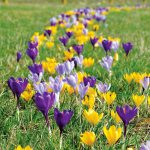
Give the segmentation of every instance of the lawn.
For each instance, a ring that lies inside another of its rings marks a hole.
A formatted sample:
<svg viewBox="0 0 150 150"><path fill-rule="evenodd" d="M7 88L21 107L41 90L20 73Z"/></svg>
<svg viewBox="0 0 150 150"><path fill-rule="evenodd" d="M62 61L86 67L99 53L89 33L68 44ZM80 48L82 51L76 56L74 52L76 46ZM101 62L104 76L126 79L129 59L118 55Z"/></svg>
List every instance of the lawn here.
<svg viewBox="0 0 150 150"><path fill-rule="evenodd" d="M28 103L22 102L23 107L20 113L20 121L18 122L17 120L15 107L16 103L10 91L7 86L7 81L10 76L19 77L27 77L28 73L27 65L32 65L25 53L27 48L27 43L35 32L43 32L45 26L49 25L49 19L63 12L77 8L89 6L94 7L100 6L100 2L97 5L93 2L80 2L77 6L74 2L67 5L62 5L54 1L49 3L45 2L41 3L20 3L18 2L0 6L0 149L5 150L12 150L19 144L23 146L30 145L36 150L59 150L59 132L53 120L53 110L49 111L50 122L52 122L51 126L52 130L52 138L50 139L42 114L36 110L32 100ZM89 68L84 70L88 73L95 76L100 80L110 82L112 86L110 91L115 91L117 95L116 104L112 107L115 108L117 104L134 104L131 98L133 93L138 93L138 87L135 83L130 87L123 78L124 73L140 72L138 73L150 73L150 45L149 41L150 33L150 8L136 9L138 10L114 12L109 13L107 17L106 25L101 24L98 35L102 35L107 38L108 36L121 38L121 42L132 42L134 47L128 58L124 56L123 49L119 50L119 60L113 69L113 74L111 79L108 79L107 72L102 69L99 64L95 64L93 71ZM66 94L62 94L61 101L63 101L62 106L63 109L72 109L76 111L72 120L66 128L63 137L63 150L69 150L84 149L80 143L80 134L91 127L89 125L83 118L82 124L79 123L78 112L79 108L76 108L76 104L72 105L71 101L76 101L75 96L70 96ZM143 105L140 110L140 120L139 118L133 121L128 129L128 137L126 143L127 148L128 147L132 146L138 149L141 143L150 139L149 123L141 123L142 119L150 117L150 112ZM98 126L93 129L97 135L97 137L102 136L96 143L95 150L103 149L102 150L108 149L104 135L100 135L102 132L102 128L106 123L111 124L112 120L109 120L109 116L106 114L106 120L98 124ZM92 47L89 43L83 56L94 57L96 62L102 58L103 54L99 51L94 51L94 56L91 52ZM44 60L45 56L54 56L60 59L62 55L53 52L58 48L54 46L51 52L42 51L41 56L38 60ZM24 54L19 66L19 70L15 72L17 64L16 61L16 52L19 50ZM119 150L123 142L123 137L113 150L114 149ZM102 112L103 107L102 108L99 103L97 105L98 111ZM57 41L56 41L57 45L61 44ZM61 30L60 35L63 33ZM106 110L103 111L107 114Z"/></svg>

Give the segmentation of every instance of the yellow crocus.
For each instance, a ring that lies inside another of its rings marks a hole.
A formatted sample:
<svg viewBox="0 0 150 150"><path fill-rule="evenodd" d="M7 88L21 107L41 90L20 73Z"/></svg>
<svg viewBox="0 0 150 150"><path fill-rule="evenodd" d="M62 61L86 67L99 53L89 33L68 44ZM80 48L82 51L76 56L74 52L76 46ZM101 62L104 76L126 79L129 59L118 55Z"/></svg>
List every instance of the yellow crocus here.
<svg viewBox="0 0 150 150"><path fill-rule="evenodd" d="M50 48L54 46L54 42L50 41L46 42L46 47L49 48Z"/></svg>
<svg viewBox="0 0 150 150"><path fill-rule="evenodd" d="M86 131L84 133L80 135L81 142L89 146L93 146L93 144L94 144L96 140L96 136L94 132L90 132Z"/></svg>
<svg viewBox="0 0 150 150"><path fill-rule="evenodd" d="M85 67L91 67L94 63L94 59L90 57L91 58L85 58L83 61L84 68Z"/></svg>
<svg viewBox="0 0 150 150"><path fill-rule="evenodd" d="M116 143L121 136L122 130L119 126L118 130L113 124L108 130L106 127L107 126L104 126L103 131L108 141L109 145L112 145Z"/></svg>
<svg viewBox="0 0 150 150"><path fill-rule="evenodd" d="M114 60L117 61L119 60L119 57L117 51L114 55Z"/></svg>
<svg viewBox="0 0 150 150"><path fill-rule="evenodd" d="M16 150L34 150L28 145L24 148L21 147L21 145L18 145L17 148L13 149Z"/></svg>
<svg viewBox="0 0 150 150"><path fill-rule="evenodd" d="M63 87L62 92L64 92L64 90L68 90L67 91L70 95L74 93L75 92L73 88L73 87L66 83L64 83Z"/></svg>
<svg viewBox="0 0 150 150"><path fill-rule="evenodd" d="M58 63L57 63L55 58L46 58L46 61L42 61L42 65L45 71L49 72L50 74L54 74L56 71L56 69L55 69Z"/></svg>
<svg viewBox="0 0 150 150"><path fill-rule="evenodd" d="M64 56L65 54L64 59L65 61L70 59L73 58L74 54L75 53L73 49L71 47L70 51L66 50L65 52L64 50Z"/></svg>
<svg viewBox="0 0 150 150"><path fill-rule="evenodd" d="M116 122L117 123L121 122L121 119L116 111L115 113L114 110L111 110L111 116Z"/></svg>
<svg viewBox="0 0 150 150"><path fill-rule="evenodd" d="M125 80L130 84L133 79L133 76L128 74L125 74L124 77Z"/></svg>
<svg viewBox="0 0 150 150"><path fill-rule="evenodd" d="M86 119L89 123L94 125L98 124L103 117L103 113L99 114L95 111L92 109L87 110L89 111L85 110L84 110L83 114Z"/></svg>
<svg viewBox="0 0 150 150"><path fill-rule="evenodd" d="M150 96L148 96L148 105L150 105Z"/></svg>
<svg viewBox="0 0 150 150"><path fill-rule="evenodd" d="M87 106L89 108L93 108L94 106L95 101L95 97L93 96L85 96L84 100L82 100L82 104Z"/></svg>
<svg viewBox="0 0 150 150"><path fill-rule="evenodd" d="M145 96L144 95L138 96L140 95L134 95L133 93L132 97L134 102L137 107L139 107L143 102L145 98Z"/></svg>
<svg viewBox="0 0 150 150"><path fill-rule="evenodd" d="M97 95L96 89L95 89L91 87L89 87L87 91L86 95L96 97Z"/></svg>
<svg viewBox="0 0 150 150"><path fill-rule="evenodd" d="M83 82L83 78L87 76L88 75L84 72L77 72L78 83Z"/></svg>
<svg viewBox="0 0 150 150"><path fill-rule="evenodd" d="M110 105L111 105L115 99L116 98L116 94L117 93L108 91L107 93L103 93L102 96L109 106Z"/></svg>
<svg viewBox="0 0 150 150"><path fill-rule="evenodd" d="M29 82L25 90L21 95L22 98L26 101L27 101L31 100L35 92L34 91L30 83Z"/></svg>

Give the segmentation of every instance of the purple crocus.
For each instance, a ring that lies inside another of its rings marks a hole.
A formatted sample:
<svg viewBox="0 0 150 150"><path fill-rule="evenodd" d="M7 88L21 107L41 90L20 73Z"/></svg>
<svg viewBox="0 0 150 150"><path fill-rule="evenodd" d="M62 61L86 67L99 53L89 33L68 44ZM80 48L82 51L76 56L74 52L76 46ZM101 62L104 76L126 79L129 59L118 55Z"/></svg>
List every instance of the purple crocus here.
<svg viewBox="0 0 150 150"><path fill-rule="evenodd" d="M81 99L83 99L87 92L89 85L89 84L85 86L83 82L81 82L78 87L78 92L79 94Z"/></svg>
<svg viewBox="0 0 150 150"><path fill-rule="evenodd" d="M31 49L37 48L38 44L38 42L28 42L28 48Z"/></svg>
<svg viewBox="0 0 150 150"><path fill-rule="evenodd" d="M37 93L35 94L34 99L36 106L37 107L39 111L41 111L45 118L46 122L48 128L50 129L50 125L48 115L49 109L52 108L52 107L54 103L55 98L55 94L53 92L51 93L44 92L43 94Z"/></svg>
<svg viewBox="0 0 150 150"><path fill-rule="evenodd" d="M14 95L15 96L17 97L17 108L19 108L20 102L19 104L19 99L22 93L23 93L27 86L28 82L28 80L26 79L18 78L16 79L12 77L10 77L7 83L8 83L9 88L10 88Z"/></svg>
<svg viewBox="0 0 150 150"><path fill-rule="evenodd" d="M119 47L119 42L117 41L112 41L111 47L112 51L113 49L115 53L118 49Z"/></svg>
<svg viewBox="0 0 150 150"><path fill-rule="evenodd" d="M57 22L57 19L54 17L50 19L50 24L51 26L55 26Z"/></svg>
<svg viewBox="0 0 150 150"><path fill-rule="evenodd" d="M71 75L67 77L66 78L67 83L75 89L77 84L78 79L76 74L72 75Z"/></svg>
<svg viewBox="0 0 150 150"><path fill-rule="evenodd" d="M150 83L150 77L145 77L139 82L142 84L143 90L147 90Z"/></svg>
<svg viewBox="0 0 150 150"><path fill-rule="evenodd" d="M104 56L100 62L100 65L108 71L110 71L110 70L112 66L113 61L113 57L111 56L106 56L105 58Z"/></svg>
<svg viewBox="0 0 150 150"><path fill-rule="evenodd" d="M22 54L19 50L17 53L17 62L19 62L20 58L21 60Z"/></svg>
<svg viewBox="0 0 150 150"><path fill-rule="evenodd" d="M75 64L74 66L74 62L70 61L72 62L68 61L65 61L67 62L64 62L65 69L65 73L68 74L70 74L74 68Z"/></svg>
<svg viewBox="0 0 150 150"><path fill-rule="evenodd" d="M58 64L56 68L57 73L60 75L64 75L65 73L65 65L63 64Z"/></svg>
<svg viewBox="0 0 150 150"><path fill-rule="evenodd" d="M50 36L52 33L52 31L50 30L45 30L44 32L44 36Z"/></svg>
<svg viewBox="0 0 150 150"><path fill-rule="evenodd" d="M93 37L95 38L90 38L90 41L93 47L93 50L96 43L97 43L98 39L97 37Z"/></svg>
<svg viewBox="0 0 150 150"><path fill-rule="evenodd" d="M137 115L138 109L135 107L132 108L128 105L126 105L122 107L117 106L116 109L117 112L119 116L122 120L124 124L124 135L126 138L126 134L127 126L132 119Z"/></svg>
<svg viewBox="0 0 150 150"><path fill-rule="evenodd" d="M148 141L146 141L146 143L141 145L140 148L140 150L150 150L150 140Z"/></svg>
<svg viewBox="0 0 150 150"><path fill-rule="evenodd" d="M73 111L69 110L65 110L62 112L60 112L56 107L54 110L54 118L60 130L60 137L65 127L70 121L73 115Z"/></svg>
<svg viewBox="0 0 150 150"><path fill-rule="evenodd" d="M40 73L39 75L35 73L30 72L29 76L28 74L29 81L30 80L34 83L36 83L39 82L37 83L41 82L43 75L43 73Z"/></svg>
<svg viewBox="0 0 150 150"><path fill-rule="evenodd" d="M127 57L129 53L133 47L132 43L128 42L129 43L123 43L122 45L124 50L126 54Z"/></svg>
<svg viewBox="0 0 150 150"><path fill-rule="evenodd" d="M34 88L38 93L43 94L45 91L46 93L48 89L48 85L44 82L40 82L42 83L34 83Z"/></svg>
<svg viewBox="0 0 150 150"><path fill-rule="evenodd" d="M111 50L111 48L112 42L108 40L103 40L102 42L102 46L104 49L107 55L107 52Z"/></svg>
<svg viewBox="0 0 150 150"><path fill-rule="evenodd" d="M90 87L94 87L96 83L96 78L93 76L87 76L89 77L84 77L83 79L85 87L86 86L89 84Z"/></svg>
<svg viewBox="0 0 150 150"><path fill-rule="evenodd" d="M81 56L76 56L71 59L71 61L74 61L75 67L80 66L78 67L82 68L83 59L83 55L79 55Z"/></svg>
<svg viewBox="0 0 150 150"><path fill-rule="evenodd" d="M30 48L32 49L27 49L26 53L32 60L34 64L36 58L38 54L38 49L36 48Z"/></svg>
<svg viewBox="0 0 150 150"><path fill-rule="evenodd" d="M67 43L69 39L68 37L62 36L64 37L60 37L59 40L66 48Z"/></svg>
<svg viewBox="0 0 150 150"><path fill-rule="evenodd" d="M71 38L73 34L73 32L69 31L67 33L66 31L66 35L69 37L67 38Z"/></svg>
<svg viewBox="0 0 150 150"><path fill-rule="evenodd" d="M79 55L82 53L84 46L85 45L74 45L73 48L77 53Z"/></svg>
<svg viewBox="0 0 150 150"><path fill-rule="evenodd" d="M41 75L39 74L43 73L43 71L42 64L35 64L37 63L33 64L32 66L28 66L28 69L34 74Z"/></svg>
<svg viewBox="0 0 150 150"><path fill-rule="evenodd" d="M101 93L105 93L110 89L111 85L109 83L109 85L105 83L100 82L96 85L97 88Z"/></svg>

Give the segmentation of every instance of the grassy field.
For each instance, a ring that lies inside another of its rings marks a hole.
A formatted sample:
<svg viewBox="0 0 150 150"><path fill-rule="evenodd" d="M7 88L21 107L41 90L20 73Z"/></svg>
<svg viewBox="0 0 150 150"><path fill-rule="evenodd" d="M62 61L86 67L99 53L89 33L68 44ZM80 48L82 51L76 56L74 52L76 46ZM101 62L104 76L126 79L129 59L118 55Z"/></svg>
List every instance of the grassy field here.
<svg viewBox="0 0 150 150"><path fill-rule="evenodd" d="M65 11L87 6L95 7L95 3L88 2L84 1L76 5L72 3L65 5L56 4L55 2L39 4L29 3L10 3L10 5L1 5L0 8L0 149L5 150L13 150L19 143L23 146L30 145L36 150L59 150L59 140L58 131L56 124L52 123L53 137L51 141L47 129L44 125L44 120L42 114L37 111L34 106L32 101L28 103L23 103L25 109L21 110L20 115L20 122L17 121L15 110L16 103L6 85L6 82L10 76L19 77L17 76L26 77L27 75L27 64L30 63L25 53L27 47L27 43L35 31L42 32L45 26L49 24L49 19ZM113 71L114 75L111 80L112 85L111 90L117 92L117 98L116 103L121 104L128 103L134 105L130 98L133 93L137 92L137 87L130 88L124 80L123 75L124 73L139 72L143 73L146 72L150 72L150 46L149 42L150 32L150 8L144 8L139 10L115 12L110 13L107 18L107 28L102 25L100 31L100 35L106 36L118 37L125 42L132 41L134 48L130 55L129 59L126 61L122 51L120 54L120 59L117 65L115 66ZM78 123L77 113L66 129L64 135L64 141L63 146L64 150L71 150L82 149L82 145L80 143L80 133L85 131L86 129L90 128L87 122L85 120L82 126ZM150 135L147 123L139 127L141 128L137 128L134 121L129 128L129 134L127 142L127 146L136 146L136 150L143 141L150 139ZM66 94L61 97L65 102L63 105L63 109L76 109L76 105L71 107L71 99L75 100L75 97L67 97L67 101L65 98ZM21 50L23 53L23 58L18 72L15 72L16 65L16 51ZM103 149L103 150L108 149L105 143L105 139L103 135L100 136L103 136L101 141L97 139L97 145L96 150ZM150 117L150 114L143 107L140 112L141 119ZM102 133L102 128L106 122L101 122L98 127L94 129L95 133ZM93 73L89 68L85 72L91 73L97 77L97 69ZM50 111L49 115L53 123L53 111ZM122 143L121 141L114 149L119 150ZM99 67L98 67L100 74L101 75L103 70ZM102 58L99 53L96 59ZM99 78L104 80L104 75ZM88 49L91 49L90 45ZM112 106L115 108L116 105Z"/></svg>

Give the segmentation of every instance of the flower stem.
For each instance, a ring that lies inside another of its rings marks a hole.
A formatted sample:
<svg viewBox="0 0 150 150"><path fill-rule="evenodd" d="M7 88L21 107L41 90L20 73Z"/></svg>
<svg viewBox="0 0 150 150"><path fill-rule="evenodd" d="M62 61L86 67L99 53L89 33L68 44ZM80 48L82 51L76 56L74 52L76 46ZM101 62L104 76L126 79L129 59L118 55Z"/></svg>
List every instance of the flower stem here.
<svg viewBox="0 0 150 150"><path fill-rule="evenodd" d="M60 140L60 150L61 150L62 146L62 142L63 136L61 133Z"/></svg>

